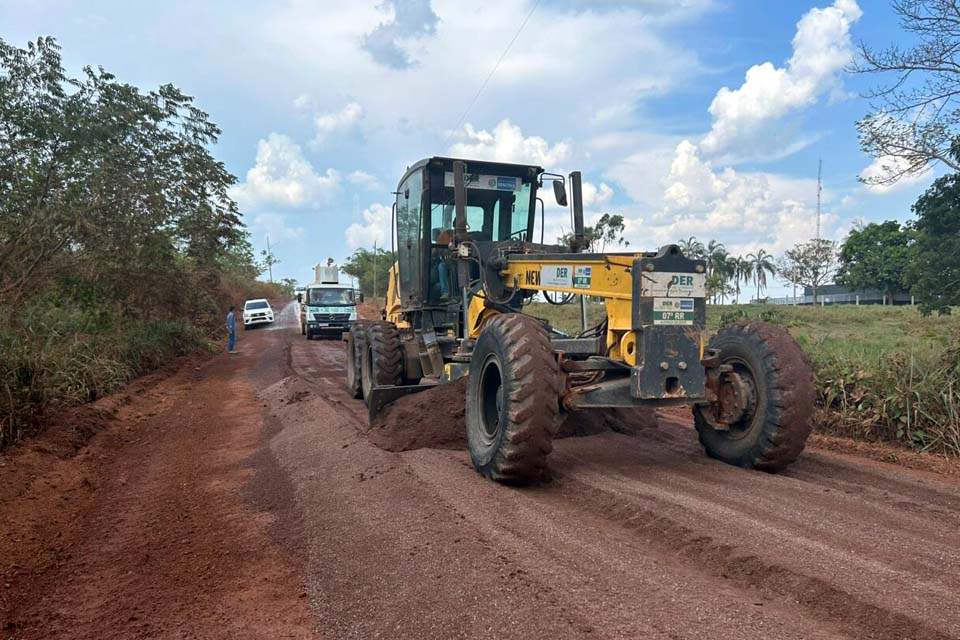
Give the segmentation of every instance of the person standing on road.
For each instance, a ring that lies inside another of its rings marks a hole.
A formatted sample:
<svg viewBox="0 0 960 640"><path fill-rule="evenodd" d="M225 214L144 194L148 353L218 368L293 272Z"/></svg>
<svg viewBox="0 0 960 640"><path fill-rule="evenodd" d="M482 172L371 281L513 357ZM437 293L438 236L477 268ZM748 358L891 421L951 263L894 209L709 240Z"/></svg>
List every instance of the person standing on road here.
<svg viewBox="0 0 960 640"><path fill-rule="evenodd" d="M235 353L236 333L236 324L234 310L235 312L235 306L231 305L226 318L226 326L229 332L228 353Z"/></svg>

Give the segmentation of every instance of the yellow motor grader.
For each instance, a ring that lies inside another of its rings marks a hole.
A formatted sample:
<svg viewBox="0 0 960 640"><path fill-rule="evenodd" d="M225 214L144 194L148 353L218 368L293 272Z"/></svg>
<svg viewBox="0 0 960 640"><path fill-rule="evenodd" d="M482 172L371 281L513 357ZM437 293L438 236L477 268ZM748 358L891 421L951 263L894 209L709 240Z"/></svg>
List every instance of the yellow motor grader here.
<svg viewBox="0 0 960 640"><path fill-rule="evenodd" d="M391 231L398 261L391 267L382 321L359 321L347 335L347 386L356 398L364 398L372 420L388 402L468 376L465 412L468 445L474 466L485 477L508 484L528 484L541 478L557 427L567 412L636 407L692 406L696 430L708 455L734 465L776 471L797 459L809 434L814 400L813 373L800 347L783 328L756 321L742 322L722 329L705 345L705 262L687 258L675 244L655 252L589 253L585 236L580 172L562 176L534 166L433 157L413 164L399 181ZM556 305L584 299L603 299L607 315L598 325L568 336L526 312L531 301L543 299ZM548 181L558 205L571 209L573 235L566 245L544 243L544 207L538 193Z"/></svg>

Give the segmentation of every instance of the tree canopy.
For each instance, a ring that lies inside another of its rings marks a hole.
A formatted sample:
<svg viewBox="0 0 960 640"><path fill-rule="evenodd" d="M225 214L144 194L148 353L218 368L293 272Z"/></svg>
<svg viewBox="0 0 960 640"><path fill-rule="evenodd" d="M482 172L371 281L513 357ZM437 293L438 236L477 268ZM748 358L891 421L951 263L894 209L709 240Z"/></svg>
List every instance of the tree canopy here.
<svg viewBox="0 0 960 640"><path fill-rule="evenodd" d="M367 296L379 298L385 295L388 282L388 272L396 260L396 254L378 247L375 251L359 247L344 263L341 270L358 279L360 290Z"/></svg>
<svg viewBox="0 0 960 640"><path fill-rule="evenodd" d="M939 177L912 207L917 219L915 226L914 252L906 271L906 281L918 299L923 312L950 313L950 307L960 304L960 173Z"/></svg>
<svg viewBox="0 0 960 640"><path fill-rule="evenodd" d="M955 170L960 170L960 164L952 151L960 132L960 64L956 56L960 45L960 5L954 0L893 0L892 7L907 37L887 47L879 49L862 42L851 70L857 73L877 75L882 81L865 96L872 100L871 111L857 125L862 149L880 160L880 172L861 177L865 182L873 184L891 184L904 177L920 174L932 165L941 163Z"/></svg>
<svg viewBox="0 0 960 640"><path fill-rule="evenodd" d="M170 84L145 93L100 68L84 67L81 78L68 77L62 65L59 47L53 38L41 38L21 49L0 40L0 296L12 302L63 279L95 289L99 298L129 303L128 308L146 313L164 306L178 308L191 289L183 287L184 272L209 281L225 270L240 271L251 277L257 275L246 233L228 189L236 180L208 151L221 133L192 99Z"/></svg>
<svg viewBox="0 0 960 640"><path fill-rule="evenodd" d="M873 223L853 229L841 247L839 254L839 268L837 274L837 282L852 289L878 289L887 294L891 294L906 290L905 274L912 257L913 230L908 225L902 227L899 222L890 220L882 223Z"/></svg>

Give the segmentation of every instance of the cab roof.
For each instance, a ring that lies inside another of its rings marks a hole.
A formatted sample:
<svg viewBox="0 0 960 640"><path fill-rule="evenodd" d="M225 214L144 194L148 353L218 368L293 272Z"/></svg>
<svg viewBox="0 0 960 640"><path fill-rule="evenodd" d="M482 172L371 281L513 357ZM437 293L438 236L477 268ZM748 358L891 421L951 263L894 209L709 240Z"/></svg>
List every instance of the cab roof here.
<svg viewBox="0 0 960 640"><path fill-rule="evenodd" d="M462 160L466 165L467 171L472 173L479 170L502 175L534 179L544 172L543 168L536 165L529 165L457 158L436 156L420 160L409 166L398 183L398 188L414 172L427 166L440 165L446 170L452 170L454 160ZM475 169L478 165L482 169Z"/></svg>

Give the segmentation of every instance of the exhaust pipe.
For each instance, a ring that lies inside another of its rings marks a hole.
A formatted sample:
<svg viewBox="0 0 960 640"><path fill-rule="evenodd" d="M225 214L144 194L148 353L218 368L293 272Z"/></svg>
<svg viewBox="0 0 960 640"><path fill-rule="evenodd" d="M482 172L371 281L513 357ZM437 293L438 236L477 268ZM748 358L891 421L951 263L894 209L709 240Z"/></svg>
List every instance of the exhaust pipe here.
<svg viewBox="0 0 960 640"><path fill-rule="evenodd" d="M574 171L569 175L571 184L574 236L571 249L575 252L581 251L586 245L584 226L583 204L582 191L582 177L580 171Z"/></svg>
<svg viewBox="0 0 960 640"><path fill-rule="evenodd" d="M466 204L466 191L464 179L465 165L464 161L456 160L453 164L454 192L455 217L454 236L456 243L459 243L467 239Z"/></svg>

